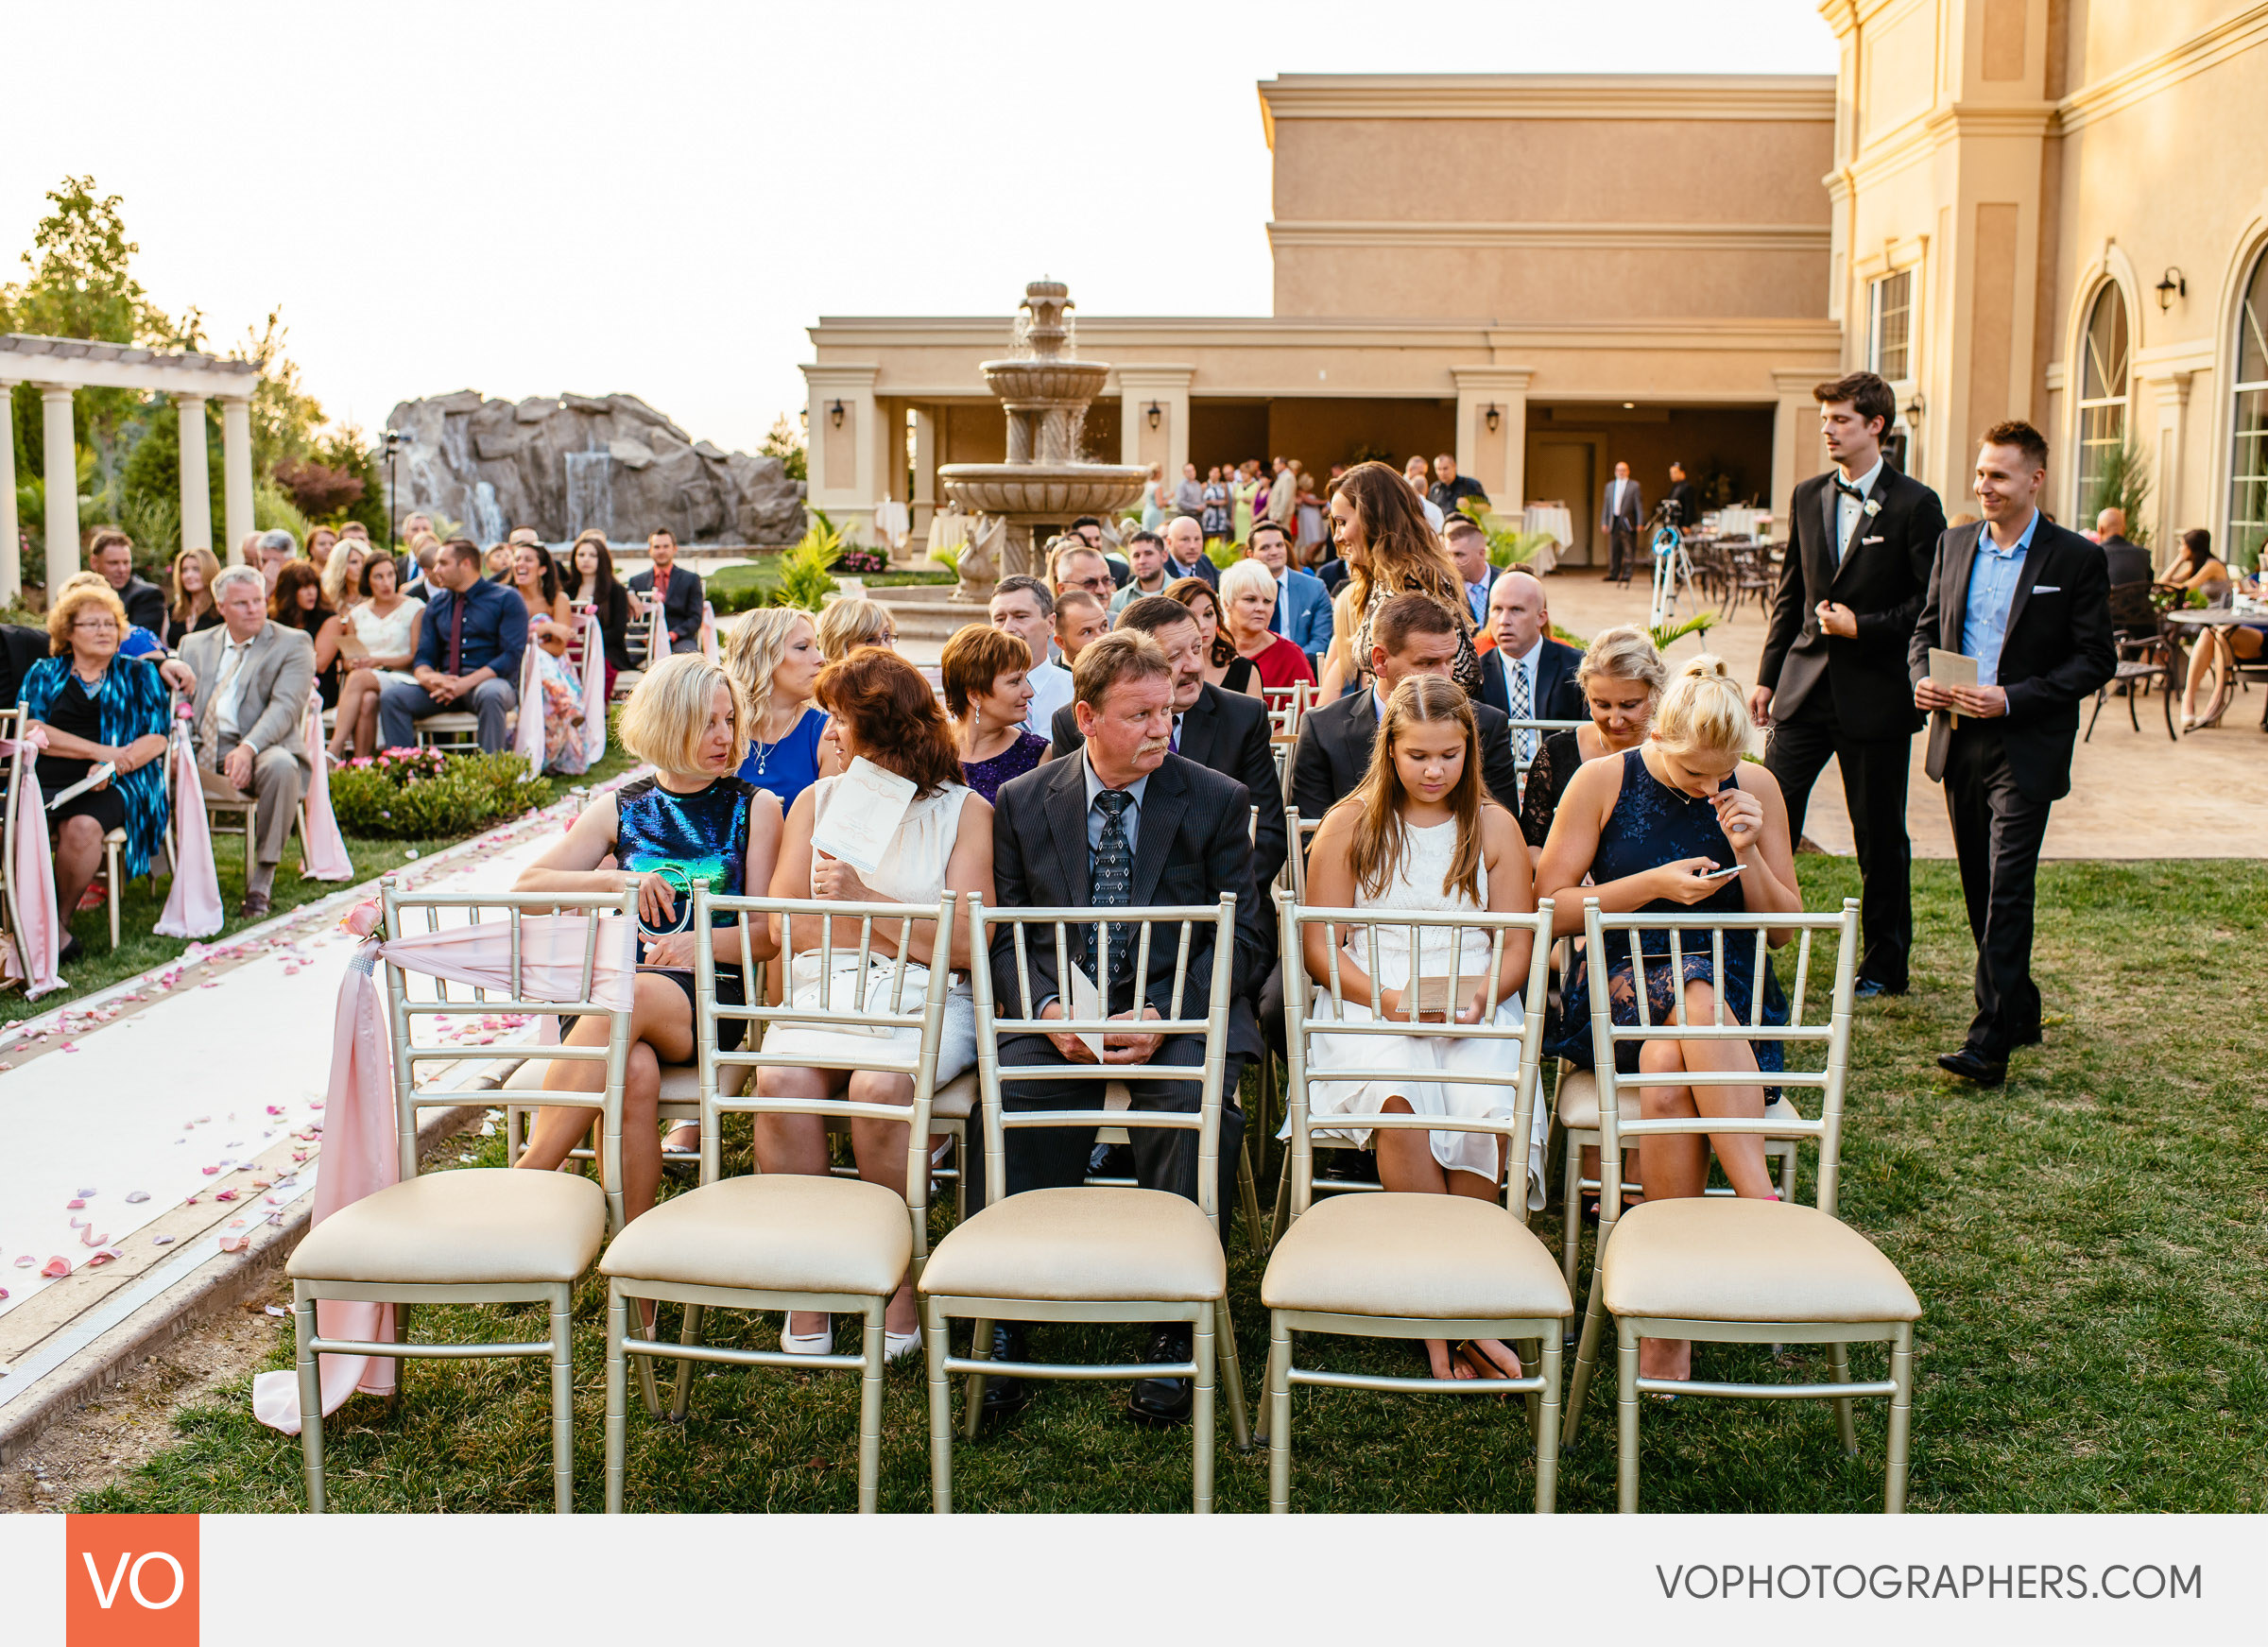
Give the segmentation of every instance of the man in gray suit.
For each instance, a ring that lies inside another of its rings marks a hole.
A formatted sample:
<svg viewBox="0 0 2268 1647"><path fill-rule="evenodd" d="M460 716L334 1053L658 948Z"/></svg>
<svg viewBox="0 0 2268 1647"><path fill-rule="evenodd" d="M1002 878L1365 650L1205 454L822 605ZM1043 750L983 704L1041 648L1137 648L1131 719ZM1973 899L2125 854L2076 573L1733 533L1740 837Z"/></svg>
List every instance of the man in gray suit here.
<svg viewBox="0 0 2268 1647"><path fill-rule="evenodd" d="M295 816L312 775L301 730L314 681L314 646L307 633L267 620L266 581L260 570L235 566L216 577L212 593L224 624L185 637L181 656L198 682L192 703L196 747L205 797L238 801L249 793L255 798L254 838L239 918L257 918L270 908L272 882Z"/></svg>
<svg viewBox="0 0 2268 1647"><path fill-rule="evenodd" d="M1599 527L1609 535L1610 558L1607 577L1616 582L1627 582L1636 559L1636 540L1643 516L1639 486L1632 480L1627 462L1616 462L1613 480L1606 487Z"/></svg>

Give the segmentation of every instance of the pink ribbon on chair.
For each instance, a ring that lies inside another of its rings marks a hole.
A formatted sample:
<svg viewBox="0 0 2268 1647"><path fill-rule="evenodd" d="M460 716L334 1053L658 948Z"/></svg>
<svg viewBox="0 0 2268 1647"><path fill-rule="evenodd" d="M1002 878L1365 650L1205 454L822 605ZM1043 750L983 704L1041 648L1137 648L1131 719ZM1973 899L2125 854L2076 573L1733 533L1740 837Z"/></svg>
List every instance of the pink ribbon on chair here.
<svg viewBox="0 0 2268 1647"><path fill-rule="evenodd" d="M158 935L186 938L205 938L221 931L224 919L200 777L186 720L178 720L166 759L171 766L174 807L173 880L164 907L152 931Z"/></svg>
<svg viewBox="0 0 2268 1647"><path fill-rule="evenodd" d="M510 921L460 926L383 941L370 936L352 954L337 998L333 1061L310 1228L361 1199L399 1181L400 1148L385 992L376 975L380 964L504 992L512 989ZM559 1002L580 1001L588 916L528 917L520 922L520 998ZM625 916L600 917L590 1000L611 1010L627 1010L635 995L634 924ZM318 1357L322 1410L327 1416L356 1391L388 1396L398 1378L394 1358L327 1354ZM392 1305L325 1300L317 1304L318 1337L383 1342L392 1337ZM296 1370L261 1373L254 1380L253 1411L258 1420L285 1433L299 1433L301 1419ZM349 914L347 924L367 933L378 906L372 901ZM547 1016L539 1021L556 1037L556 1021Z"/></svg>
<svg viewBox="0 0 2268 1647"><path fill-rule="evenodd" d="M514 751L528 762L530 779L542 777L547 759L544 700L536 641L531 635L524 645L518 685L519 706Z"/></svg>
<svg viewBox="0 0 2268 1647"><path fill-rule="evenodd" d="M26 1000L63 986L59 972L62 923L58 907L44 800L36 773L37 753L45 746L44 732L35 728L22 741L0 739L0 755L14 755L20 746L26 757L18 770L22 792L17 796L12 837L6 843L18 927L15 935L26 977Z"/></svg>
<svg viewBox="0 0 2268 1647"><path fill-rule="evenodd" d="M670 655L671 638L667 624L666 613L657 594L647 659L648 667Z"/></svg>
<svg viewBox="0 0 2268 1647"><path fill-rule="evenodd" d="M703 617L698 637L700 650L703 657L713 664L719 661L719 653L713 610L711 603L703 601Z"/></svg>
<svg viewBox="0 0 2268 1647"><path fill-rule="evenodd" d="M582 678L581 682L584 728L584 748L589 763L596 763L606 748L607 705L604 637L595 609L586 611L583 628Z"/></svg>
<svg viewBox="0 0 2268 1647"><path fill-rule="evenodd" d="M320 696L310 695L303 734L311 773L302 823L302 878L329 882L352 880L353 869L333 810L328 786L328 757L322 731Z"/></svg>

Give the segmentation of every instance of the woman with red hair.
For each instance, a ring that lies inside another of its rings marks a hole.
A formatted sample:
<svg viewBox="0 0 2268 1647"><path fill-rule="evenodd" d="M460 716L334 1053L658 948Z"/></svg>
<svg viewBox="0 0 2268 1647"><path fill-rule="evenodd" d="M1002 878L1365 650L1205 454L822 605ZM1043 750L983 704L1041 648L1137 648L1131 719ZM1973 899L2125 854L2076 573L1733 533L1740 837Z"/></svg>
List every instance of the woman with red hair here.
<svg viewBox="0 0 2268 1647"><path fill-rule="evenodd" d="M788 816L769 894L775 898L899 903L934 910L945 889L994 902L992 808L963 782L960 749L928 683L915 667L885 649L869 645L823 669L814 692L829 717L823 738L838 754L842 775L821 777L798 796ZM919 1032L900 1029L896 1044L828 1027L782 1021L766 1033L765 1051L841 1060L827 1067L765 1067L757 1076L760 1095L911 1105L911 1078L865 1068L877 1055L912 1058ZM871 963L860 976L858 921L797 919L789 935L788 1004L819 1008L824 1002L887 1000L896 970L898 928L873 927ZM911 781L915 791L875 873L868 875L814 847L813 835L860 760ZM917 1002L927 991L929 968L941 963L964 977L950 992L935 1077L940 1087L972 1066L975 1056L974 1016L965 975L971 964L970 928L956 919L949 957L933 955L934 926L908 927L902 1003ZM756 1117L754 1148L762 1172L825 1175L831 1167L825 1129L814 1116L769 1114ZM903 1195L907 1147L904 1124L853 1121L850 1134L860 1176ZM885 1357L918 1352L920 1340L911 1286L902 1281L887 1309ZM782 1348L791 1354L831 1354L832 1324L826 1315L798 1312L782 1327ZM822 926L832 926L833 974L825 974Z"/></svg>

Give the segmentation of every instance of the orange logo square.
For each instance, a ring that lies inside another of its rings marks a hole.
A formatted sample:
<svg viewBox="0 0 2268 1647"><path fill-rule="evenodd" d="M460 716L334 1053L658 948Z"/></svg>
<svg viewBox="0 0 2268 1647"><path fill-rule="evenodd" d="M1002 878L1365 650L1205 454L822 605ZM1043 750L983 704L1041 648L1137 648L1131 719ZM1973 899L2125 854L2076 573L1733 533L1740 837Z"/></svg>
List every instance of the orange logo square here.
<svg viewBox="0 0 2268 1647"><path fill-rule="evenodd" d="M199 1640L199 1518L194 1515L73 1515L66 1517L66 1647L196 1647Z"/></svg>

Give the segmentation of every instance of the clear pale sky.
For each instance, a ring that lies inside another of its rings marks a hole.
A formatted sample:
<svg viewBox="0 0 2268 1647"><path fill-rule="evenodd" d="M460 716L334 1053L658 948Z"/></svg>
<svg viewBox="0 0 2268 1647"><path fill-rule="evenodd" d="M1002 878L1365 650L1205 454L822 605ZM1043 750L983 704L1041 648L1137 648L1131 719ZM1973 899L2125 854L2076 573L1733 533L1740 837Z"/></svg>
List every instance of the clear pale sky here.
<svg viewBox="0 0 2268 1647"><path fill-rule="evenodd" d="M1009 314L1027 279L1061 278L1090 314L1267 314L1269 167L1254 84L1283 72L1832 73L1834 43L1813 0L1440 0L1404 9L1332 0L1089 5L963 0L829 5L495 3L106 5L93 9L25 1L9 8L0 113L0 250L12 281L50 188L70 172L123 197L140 280L163 308L202 307L213 343L226 348L280 303L304 379L335 419L377 428L398 400L470 387L496 396L631 391L726 448L752 449L778 414L800 409L808 328L821 314Z"/></svg>

